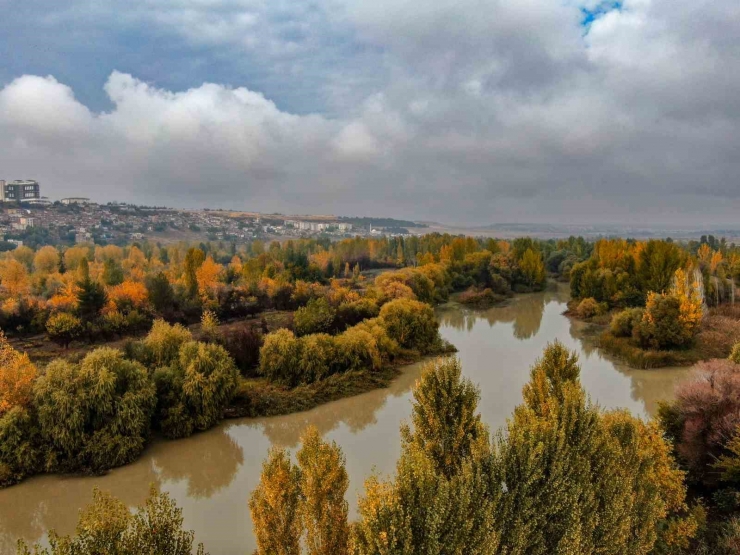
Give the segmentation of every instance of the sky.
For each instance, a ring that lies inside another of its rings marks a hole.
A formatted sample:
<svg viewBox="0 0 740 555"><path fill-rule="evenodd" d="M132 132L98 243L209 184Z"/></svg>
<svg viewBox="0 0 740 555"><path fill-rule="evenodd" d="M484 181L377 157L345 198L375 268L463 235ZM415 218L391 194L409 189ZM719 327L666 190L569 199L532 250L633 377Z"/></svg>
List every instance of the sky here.
<svg viewBox="0 0 740 555"><path fill-rule="evenodd" d="M0 179L37 179L50 199L74 196L178 207L218 207L268 212L382 216L480 226L503 222L739 225L740 201L740 3L736 0L292 0L0 0Z"/></svg>

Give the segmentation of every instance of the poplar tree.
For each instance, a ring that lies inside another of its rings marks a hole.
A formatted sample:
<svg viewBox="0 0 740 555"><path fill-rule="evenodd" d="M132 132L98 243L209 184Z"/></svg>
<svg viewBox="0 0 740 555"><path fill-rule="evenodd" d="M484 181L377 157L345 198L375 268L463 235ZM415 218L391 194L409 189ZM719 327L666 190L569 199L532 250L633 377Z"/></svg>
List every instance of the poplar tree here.
<svg viewBox="0 0 740 555"><path fill-rule="evenodd" d="M345 459L341 450L334 441L330 444L322 440L317 429L311 425L302 437L302 446L297 455L301 473L301 517L306 536L305 543L308 555L347 555L348 551L349 528L347 519L348 507L345 497L349 482L345 466Z"/></svg>
<svg viewBox="0 0 740 555"><path fill-rule="evenodd" d="M263 464L260 482L250 497L249 504L257 546L256 555L300 555L301 521L300 505L301 487L301 473L299 468L291 463L289 455L285 450L275 448L270 451L268 458Z"/></svg>

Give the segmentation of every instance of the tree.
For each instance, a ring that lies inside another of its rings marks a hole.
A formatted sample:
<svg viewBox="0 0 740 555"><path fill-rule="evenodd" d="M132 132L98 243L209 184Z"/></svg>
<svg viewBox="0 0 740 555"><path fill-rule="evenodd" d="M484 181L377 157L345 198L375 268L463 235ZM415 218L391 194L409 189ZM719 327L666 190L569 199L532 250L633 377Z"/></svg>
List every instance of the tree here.
<svg viewBox="0 0 740 555"><path fill-rule="evenodd" d="M148 363L155 367L159 367L169 365L176 360L179 355L180 348L183 344L192 340L192 333L180 324L171 325L161 319L154 320L154 322L147 336L142 342L147 352L145 357L141 362Z"/></svg>
<svg viewBox="0 0 740 555"><path fill-rule="evenodd" d="M197 271L204 262L205 260L205 254L202 250L195 248L190 248L186 254L184 265L185 279L186 287L188 294L191 298L196 296L198 292L198 286Z"/></svg>
<svg viewBox="0 0 740 555"><path fill-rule="evenodd" d="M27 354L16 351L10 344L4 334L0 330L0 417L4 413L17 406L26 407L30 404L32 393L33 384L37 374L36 368L31 362Z"/></svg>
<svg viewBox="0 0 740 555"><path fill-rule="evenodd" d="M317 429L309 426L302 438L302 446L297 455L301 473L301 513L302 526L306 533L305 543L309 555L348 555L349 528L347 519L348 507L344 497L350 483L345 468L345 460L341 450L334 441L330 444L322 440Z"/></svg>
<svg viewBox="0 0 740 555"><path fill-rule="evenodd" d="M77 310L79 317L86 321L92 321L98 315L105 305L107 301L107 295L102 285L90 279L89 275L77 283L78 291L77 295L78 305ZM81 268L86 266L86 258L85 265L81 264Z"/></svg>
<svg viewBox="0 0 740 555"><path fill-rule="evenodd" d="M101 491L96 488L93 492L93 502L81 512L75 536L60 536L54 530L49 533L50 550L38 545L34 546L33 555L70 555L74 554L117 555L189 555L193 554L194 532L182 530L183 519L182 511L172 500L167 493L158 493L153 487L144 505L138 508L135 514L131 514L125 504L107 493ZM31 551L25 543L21 540L18 551L19 555L31 555ZM198 544L196 551L197 555L205 555L203 544Z"/></svg>
<svg viewBox="0 0 740 555"><path fill-rule="evenodd" d="M34 402L37 412L41 437L48 451L47 460L48 470L71 470L90 469L98 471L122 465L132 461L143 449L149 433L151 418L156 402L155 389L145 368L138 363L124 359L121 351L104 347L92 351L77 365L58 358L48 365L44 374L37 379L34 389Z"/></svg>
<svg viewBox="0 0 740 555"><path fill-rule="evenodd" d="M260 483L251 495L249 504L257 545L257 555L300 555L300 540L302 531L300 506L301 484L301 473L298 467L292 464L285 450L273 448L263 464Z"/></svg>
<svg viewBox="0 0 740 555"><path fill-rule="evenodd" d="M489 434L476 411L481 392L467 379L461 377L462 368L459 359L451 358L436 361L427 365L414 388L413 395L414 401L412 411L413 432L406 426L404 430L405 441L413 443L433 461L436 473L449 477L458 473L464 461L471 456L475 444Z"/></svg>
<svg viewBox="0 0 740 555"><path fill-rule="evenodd" d="M390 337L398 342L400 346L404 348L415 349L423 353L430 351L438 343L438 324L431 307L424 303L408 299L397 299L386 304L381 308L380 317L383 322Z"/></svg>
<svg viewBox="0 0 740 555"><path fill-rule="evenodd" d="M35 255L33 260L33 264L35 271L41 274L50 274L58 271L60 260L59 252L53 247L47 245L38 250Z"/></svg>
<svg viewBox="0 0 740 555"><path fill-rule="evenodd" d="M104 284L110 286L115 286L121 284L124 280L124 276L123 269L117 260L113 258L106 258L103 263L102 279Z"/></svg>
<svg viewBox="0 0 740 555"><path fill-rule="evenodd" d="M698 326L695 322L689 324L682 316L682 301L678 297L667 294L658 294L649 292L646 305L640 325L635 328L635 334L642 347L660 349L682 347L691 343L698 330Z"/></svg>
<svg viewBox="0 0 740 555"><path fill-rule="evenodd" d="M294 314L294 326L296 334L300 336L315 333L329 332L332 327L335 319L336 312L328 303L325 298L310 299L306 306L298 309Z"/></svg>
<svg viewBox="0 0 740 555"><path fill-rule="evenodd" d="M299 384L303 376L300 366L301 349L302 345L292 332L286 329L280 329L265 336L263 345L260 350L260 373L272 381L292 385Z"/></svg>
<svg viewBox="0 0 740 555"><path fill-rule="evenodd" d="M499 433L500 479L505 488L496 516L502 546L511 554L587 553L622 554L645 554L650 552L669 512L683 510L685 491L680 474L669 455L671 450L656 427L647 425L623 412L603 413L589 402L579 382L580 369L575 355L557 342L546 347L542 358L532 367L530 382L523 389L524 403L516 408L513 417L508 423L506 436Z"/></svg>
<svg viewBox="0 0 740 555"><path fill-rule="evenodd" d="M201 431L210 428L221 420L225 409L232 398L237 386L239 373L233 361L222 346L193 341L188 341L180 346L177 358L168 366L157 368L152 376L157 388L157 423L164 436L171 438L187 437L195 431Z"/></svg>
<svg viewBox="0 0 740 555"><path fill-rule="evenodd" d="M522 274L527 285L534 288L543 286L546 278L545 269L540 253L528 247L524 252L519 263Z"/></svg>
<svg viewBox="0 0 740 555"><path fill-rule="evenodd" d="M84 328L80 319L69 313L61 312L50 316L46 324L46 331L52 341L62 346L66 349L70 343L81 336Z"/></svg>
<svg viewBox="0 0 740 555"><path fill-rule="evenodd" d="M223 270L222 266L214 262L213 258L209 256L196 270L196 279L198 292L202 299L207 299L211 297L218 283Z"/></svg>
<svg viewBox="0 0 740 555"><path fill-rule="evenodd" d="M30 283L26 266L13 259L9 259L0 261L0 284L7 295L13 297L21 295L27 295L30 290Z"/></svg>
<svg viewBox="0 0 740 555"><path fill-rule="evenodd" d="M217 316L212 310L204 310L201 319L201 331L204 337L208 341L215 341L218 339L219 329L219 321Z"/></svg>
<svg viewBox="0 0 740 555"><path fill-rule="evenodd" d="M161 314L173 309L175 302L174 291L165 272L159 272L154 276L149 278L146 282L149 301L155 310Z"/></svg>

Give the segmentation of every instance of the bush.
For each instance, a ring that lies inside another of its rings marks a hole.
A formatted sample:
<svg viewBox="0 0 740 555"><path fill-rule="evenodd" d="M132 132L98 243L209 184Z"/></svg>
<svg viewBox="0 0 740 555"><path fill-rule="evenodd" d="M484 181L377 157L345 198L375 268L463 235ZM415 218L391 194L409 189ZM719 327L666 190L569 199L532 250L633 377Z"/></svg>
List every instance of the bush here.
<svg viewBox="0 0 740 555"><path fill-rule="evenodd" d="M394 339L402 348L415 349L422 353L430 352L439 342L438 325L432 307L422 302L406 299L398 299L385 304L380 311L380 318L390 338Z"/></svg>
<svg viewBox="0 0 740 555"><path fill-rule="evenodd" d="M263 343L263 336L259 329L251 325L246 324L242 324L233 328L225 330L221 335L219 342L226 350L233 359L236 365L244 376L251 375L254 368L259 364L259 353Z"/></svg>
<svg viewBox="0 0 740 555"><path fill-rule="evenodd" d="M88 354L79 365L57 359L46 367L46 372L37 380L34 390L34 403L37 411L41 437L46 451L46 470L71 470L88 469L99 471L129 463L143 450L149 431L152 414L156 404L155 389L145 368L138 363L124 359L120 351L109 348L99 348Z"/></svg>
<svg viewBox="0 0 740 555"><path fill-rule="evenodd" d="M496 294L489 288L479 290L474 287L472 287L459 295L458 300L460 303L477 307L487 307L492 305L505 299L503 296Z"/></svg>
<svg viewBox="0 0 740 555"><path fill-rule="evenodd" d="M84 330L81 320L73 315L68 313L58 313L51 316L46 323L46 330L51 340L66 348L67 348L72 341L80 337Z"/></svg>
<svg viewBox="0 0 740 555"><path fill-rule="evenodd" d="M342 372L369 369L376 370L380 368L382 363L381 356L373 336L368 332L361 329L351 328L336 337L336 350L337 354L335 366L337 372Z"/></svg>
<svg viewBox="0 0 740 555"><path fill-rule="evenodd" d="M301 382L306 383L312 383L320 380L326 377L332 373L332 365L336 364L338 346L333 337L327 334L311 334L300 339L300 356L298 363L301 374Z"/></svg>
<svg viewBox="0 0 740 555"><path fill-rule="evenodd" d="M163 366L168 364L177 358L181 346L185 343L192 340L192 333L180 324L171 325L160 318L154 322L150 331L143 343L151 358L151 364L155 366Z"/></svg>
<svg viewBox="0 0 740 555"><path fill-rule="evenodd" d="M591 296L580 301L576 309L576 315L580 318L585 319L589 319L606 312L607 308L606 306L598 302Z"/></svg>
<svg viewBox="0 0 740 555"><path fill-rule="evenodd" d="M342 304L338 307L334 321L334 329L341 331L358 324L367 319L375 318L379 313L379 308L376 302L370 299L360 299L360 300Z"/></svg>
<svg viewBox="0 0 740 555"><path fill-rule="evenodd" d="M191 435L194 431L208 429L221 420L225 409L232 398L238 384L239 373L233 361L224 348L219 345L190 341L181 345L177 358L170 365L156 369L153 377L156 384L158 398L156 422L164 435L171 438L185 437Z"/></svg>
<svg viewBox="0 0 740 555"><path fill-rule="evenodd" d="M729 357L730 358L728 359L737 364L740 364L740 342L737 342L733 347Z"/></svg>
<svg viewBox="0 0 740 555"><path fill-rule="evenodd" d="M363 321L352 329L364 331L370 334L373 338L380 355L383 360L387 361L391 360L397 356L400 348L397 342L389 336L383 322L378 318L374 318Z"/></svg>
<svg viewBox="0 0 740 555"><path fill-rule="evenodd" d="M41 463L41 455L38 445L38 428L34 422L28 409L21 406L16 406L0 416L0 487L8 486L38 471Z"/></svg>
<svg viewBox="0 0 740 555"><path fill-rule="evenodd" d="M266 336L260 352L260 370L262 374L272 381L287 385L294 386L301 382L302 376L300 365L302 344L290 330L280 329Z"/></svg>
<svg viewBox="0 0 740 555"><path fill-rule="evenodd" d="M634 337L644 348L665 349L685 347L693 341L693 335L682 322L681 315L681 302L676 296L650 293L642 320L634 330Z"/></svg>
<svg viewBox="0 0 740 555"><path fill-rule="evenodd" d="M712 468L712 464L727 452L728 443L735 433L740 421L740 398L737 394L740 389L740 366L726 360L716 359L697 364L697 376L694 380L681 383L676 389L675 399L672 403L662 405L659 414L661 422L668 435L674 442L676 451L681 461L689 469L689 476L692 481L713 484L718 480L720 471Z"/></svg>
<svg viewBox="0 0 740 555"><path fill-rule="evenodd" d="M329 332L333 326L335 315L335 310L330 306L325 298L310 299L306 306L298 309L294 315L294 325L295 333L299 336L307 335L313 333Z"/></svg>
<svg viewBox="0 0 740 555"><path fill-rule="evenodd" d="M626 309L614 315L611 320L610 329L611 333L616 337L631 337L634 329L642 320L644 311L640 308L634 308L630 309Z"/></svg>

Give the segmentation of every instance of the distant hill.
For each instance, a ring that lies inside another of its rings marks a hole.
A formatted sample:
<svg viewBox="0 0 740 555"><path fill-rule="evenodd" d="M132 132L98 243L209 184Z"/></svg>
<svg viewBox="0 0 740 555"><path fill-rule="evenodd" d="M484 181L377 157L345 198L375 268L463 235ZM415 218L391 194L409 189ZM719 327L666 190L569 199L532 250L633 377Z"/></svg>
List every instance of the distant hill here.
<svg viewBox="0 0 740 555"><path fill-rule="evenodd" d="M339 217L338 220L343 223L349 223L357 227L364 227L371 226L375 228L424 228L428 227L426 224L403 220L399 220L391 218L350 217Z"/></svg>

